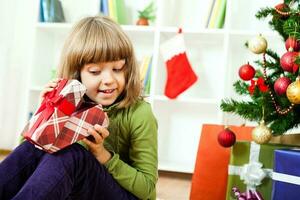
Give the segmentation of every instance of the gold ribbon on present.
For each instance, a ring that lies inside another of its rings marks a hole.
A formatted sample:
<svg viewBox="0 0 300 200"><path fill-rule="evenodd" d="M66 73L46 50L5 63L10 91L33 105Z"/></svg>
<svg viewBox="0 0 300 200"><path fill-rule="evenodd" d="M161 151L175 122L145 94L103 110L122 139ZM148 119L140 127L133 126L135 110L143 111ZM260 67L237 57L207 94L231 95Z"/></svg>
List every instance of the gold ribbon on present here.
<svg viewBox="0 0 300 200"><path fill-rule="evenodd" d="M300 146L300 133L296 134L286 134L278 136L273 136L270 141L269 143L279 144L290 145L296 146Z"/></svg>

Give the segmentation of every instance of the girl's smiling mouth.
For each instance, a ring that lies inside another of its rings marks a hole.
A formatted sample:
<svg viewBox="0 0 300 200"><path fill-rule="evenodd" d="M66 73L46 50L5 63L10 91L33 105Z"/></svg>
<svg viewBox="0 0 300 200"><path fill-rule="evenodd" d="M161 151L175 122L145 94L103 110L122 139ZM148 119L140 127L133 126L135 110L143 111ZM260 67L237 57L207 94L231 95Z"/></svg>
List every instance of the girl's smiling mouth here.
<svg viewBox="0 0 300 200"><path fill-rule="evenodd" d="M113 93L115 89L108 89L104 90L98 90L98 92L105 93L105 94L109 94Z"/></svg>

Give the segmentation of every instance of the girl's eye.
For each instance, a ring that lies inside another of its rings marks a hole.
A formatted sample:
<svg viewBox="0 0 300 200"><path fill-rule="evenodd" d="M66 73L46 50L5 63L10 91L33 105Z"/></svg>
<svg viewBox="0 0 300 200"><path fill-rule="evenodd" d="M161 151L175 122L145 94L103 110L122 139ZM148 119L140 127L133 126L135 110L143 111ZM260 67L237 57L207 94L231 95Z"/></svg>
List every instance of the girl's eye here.
<svg viewBox="0 0 300 200"><path fill-rule="evenodd" d="M89 71L92 75L96 75L100 74L101 71Z"/></svg>
<svg viewBox="0 0 300 200"><path fill-rule="evenodd" d="M114 68L113 71L116 72L121 72L123 70L123 66L122 68Z"/></svg>

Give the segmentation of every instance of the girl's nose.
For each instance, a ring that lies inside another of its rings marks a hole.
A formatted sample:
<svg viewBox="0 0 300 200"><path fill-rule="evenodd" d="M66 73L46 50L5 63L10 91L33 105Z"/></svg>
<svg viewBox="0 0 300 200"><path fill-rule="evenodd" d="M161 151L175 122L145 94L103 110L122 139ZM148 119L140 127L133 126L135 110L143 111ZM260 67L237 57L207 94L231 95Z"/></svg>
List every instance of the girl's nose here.
<svg viewBox="0 0 300 200"><path fill-rule="evenodd" d="M108 71L103 71L102 74L102 83L107 84L109 84L113 82L114 80L114 78L112 72Z"/></svg>

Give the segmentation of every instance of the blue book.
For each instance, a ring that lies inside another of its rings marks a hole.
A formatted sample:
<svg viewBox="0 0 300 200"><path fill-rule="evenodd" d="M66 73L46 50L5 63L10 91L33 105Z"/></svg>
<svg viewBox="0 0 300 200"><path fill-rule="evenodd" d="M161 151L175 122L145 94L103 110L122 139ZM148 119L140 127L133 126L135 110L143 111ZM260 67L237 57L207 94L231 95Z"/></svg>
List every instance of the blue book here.
<svg viewBox="0 0 300 200"><path fill-rule="evenodd" d="M39 16L39 22L45 22L43 8L42 4L43 0L40 0Z"/></svg>
<svg viewBox="0 0 300 200"><path fill-rule="evenodd" d="M100 5L100 10L103 15L108 16L109 15L108 0L101 0Z"/></svg>
<svg viewBox="0 0 300 200"><path fill-rule="evenodd" d="M50 0L41 0L41 8L43 15L43 22L49 22L49 18L50 14L49 12L50 8Z"/></svg>

